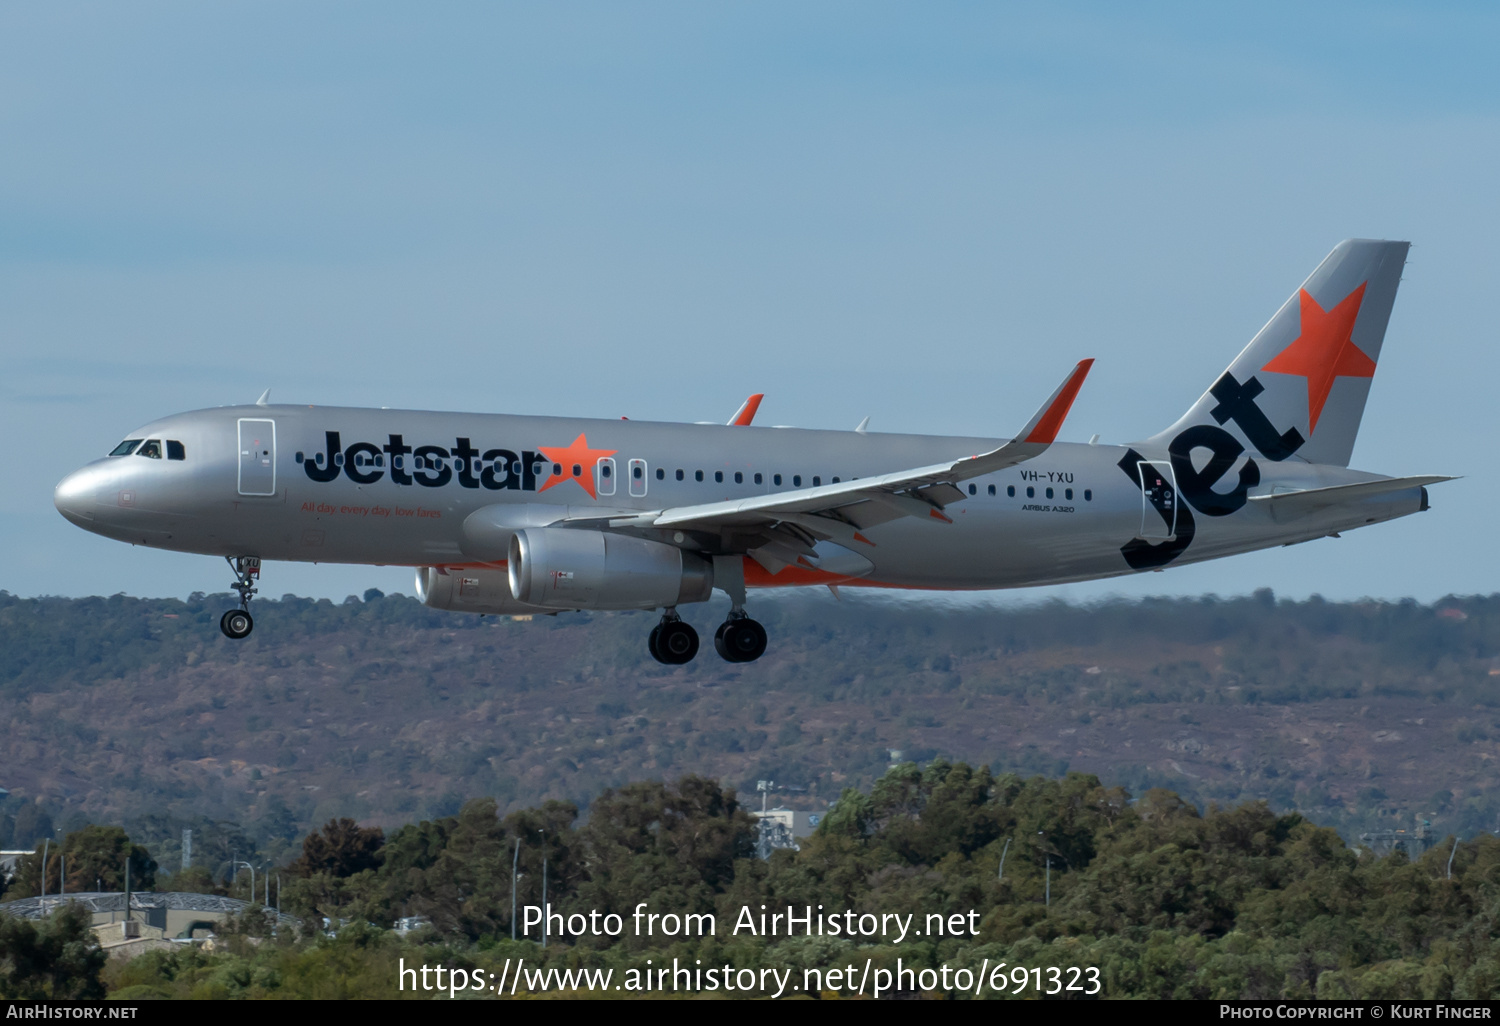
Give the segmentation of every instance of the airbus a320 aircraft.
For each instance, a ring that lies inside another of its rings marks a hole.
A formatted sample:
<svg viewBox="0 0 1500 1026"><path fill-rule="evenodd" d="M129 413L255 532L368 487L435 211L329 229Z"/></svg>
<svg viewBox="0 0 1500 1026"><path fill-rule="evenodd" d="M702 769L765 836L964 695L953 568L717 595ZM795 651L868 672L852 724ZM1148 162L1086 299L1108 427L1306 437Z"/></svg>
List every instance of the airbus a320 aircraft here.
<svg viewBox="0 0 1500 1026"><path fill-rule="evenodd" d="M263 560L413 565L418 595L431 607L484 614L531 614L575 610L662 610L648 647L663 664L687 663L699 649L698 635L678 612L722 589L732 609L714 636L717 652L732 663L755 660L766 650L766 632L746 611L747 588L815 585L927 589L996 589L1106 578L1300 542L1426 510L1432 476L1393 478L1347 469L1407 253L1406 242L1351 240L1339 244L1188 411L1161 433L1127 446L1053 443L1093 361L1083 360L1013 439L1003 440L749 426L757 395L725 426L264 404L183 413L150 423L56 486L55 505L73 524L123 542L229 558L241 602L220 623L231 639L251 633L250 603Z"/></svg>

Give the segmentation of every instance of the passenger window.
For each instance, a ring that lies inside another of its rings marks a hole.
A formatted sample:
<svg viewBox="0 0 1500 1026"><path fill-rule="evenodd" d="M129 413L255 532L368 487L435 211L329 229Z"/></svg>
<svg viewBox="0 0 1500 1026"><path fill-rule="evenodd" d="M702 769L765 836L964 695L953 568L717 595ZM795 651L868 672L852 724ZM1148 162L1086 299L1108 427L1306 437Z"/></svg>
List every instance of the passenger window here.
<svg viewBox="0 0 1500 1026"><path fill-rule="evenodd" d="M1073 491L1070 487L1069 489L1065 489L1065 498L1068 500L1072 500L1074 496Z"/></svg>
<svg viewBox="0 0 1500 1026"><path fill-rule="evenodd" d="M123 441L113 450L108 454L111 456L125 456L131 454L141 442L139 439L129 440Z"/></svg>
<svg viewBox="0 0 1500 1026"><path fill-rule="evenodd" d="M1051 487L1047 487L1045 491L1046 498L1050 499L1054 498L1054 489Z"/></svg>
<svg viewBox="0 0 1500 1026"><path fill-rule="evenodd" d="M840 477L836 476L831 479L831 483L840 483Z"/></svg>
<svg viewBox="0 0 1500 1026"><path fill-rule="evenodd" d="M800 475L793 475L793 483L794 487L801 487L802 479Z"/></svg>
<svg viewBox="0 0 1500 1026"><path fill-rule="evenodd" d="M968 487L969 494L972 496L977 495L977 486L971 483Z"/></svg>
<svg viewBox="0 0 1500 1026"><path fill-rule="evenodd" d="M763 478L761 473L755 473L753 480L756 485L759 485L763 483Z"/></svg>
<svg viewBox="0 0 1500 1026"><path fill-rule="evenodd" d="M723 471L715 471L714 478L716 483L723 483Z"/></svg>
<svg viewBox="0 0 1500 1026"><path fill-rule="evenodd" d="M610 464L606 462L601 462L600 467L601 476L607 479L612 476L612 468Z"/></svg>
<svg viewBox="0 0 1500 1026"><path fill-rule="evenodd" d="M663 468L658 468L655 472L656 479L659 481L665 480L665 472Z"/></svg>
<svg viewBox="0 0 1500 1026"><path fill-rule="evenodd" d="M136 455L156 459L162 459L161 444L160 440L151 439L144 442L136 452Z"/></svg>
<svg viewBox="0 0 1500 1026"><path fill-rule="evenodd" d="M1028 486L1026 490L1026 494L1028 498L1035 498L1035 488L1032 486Z"/></svg>
<svg viewBox="0 0 1500 1026"><path fill-rule="evenodd" d="M1014 485L1010 486L1007 486L1007 496L1013 498L1014 498L1016 493Z"/></svg>
<svg viewBox="0 0 1500 1026"><path fill-rule="evenodd" d="M782 475L778 473L778 474L773 475L773 484L776 486L782 486Z"/></svg>
<svg viewBox="0 0 1500 1026"><path fill-rule="evenodd" d="M742 472L735 472L734 477L735 483L739 484L743 483L743 476Z"/></svg>
<svg viewBox="0 0 1500 1026"><path fill-rule="evenodd" d="M814 487L821 486L821 476L815 475L812 480Z"/></svg>
<svg viewBox="0 0 1500 1026"><path fill-rule="evenodd" d="M697 470L694 475L697 482L702 482L704 479L703 470Z"/></svg>
<svg viewBox="0 0 1500 1026"><path fill-rule="evenodd" d="M996 496L996 486L992 484L988 486L988 495L992 496Z"/></svg>
<svg viewBox="0 0 1500 1026"><path fill-rule="evenodd" d="M684 480L685 475L683 469L677 469L675 472L675 479L679 481Z"/></svg>
<svg viewBox="0 0 1500 1026"><path fill-rule="evenodd" d="M1084 492L1084 497L1085 501L1092 501L1092 493L1091 489L1086 489Z"/></svg>
<svg viewBox="0 0 1500 1026"><path fill-rule="evenodd" d="M638 465L633 465L631 469L633 479L638 480L642 480L642 467Z"/></svg>

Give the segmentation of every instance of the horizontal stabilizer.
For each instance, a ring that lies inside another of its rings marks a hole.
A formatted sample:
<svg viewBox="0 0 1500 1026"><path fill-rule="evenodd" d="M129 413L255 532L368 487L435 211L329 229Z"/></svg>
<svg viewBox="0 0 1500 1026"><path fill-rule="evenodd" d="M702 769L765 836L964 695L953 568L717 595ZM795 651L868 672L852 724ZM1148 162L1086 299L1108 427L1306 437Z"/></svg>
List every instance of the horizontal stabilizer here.
<svg viewBox="0 0 1500 1026"><path fill-rule="evenodd" d="M1264 505L1271 510L1273 518L1280 522L1330 507L1455 479L1451 476L1425 475L1409 477L1380 479L1349 484L1254 496L1250 496L1250 502Z"/></svg>

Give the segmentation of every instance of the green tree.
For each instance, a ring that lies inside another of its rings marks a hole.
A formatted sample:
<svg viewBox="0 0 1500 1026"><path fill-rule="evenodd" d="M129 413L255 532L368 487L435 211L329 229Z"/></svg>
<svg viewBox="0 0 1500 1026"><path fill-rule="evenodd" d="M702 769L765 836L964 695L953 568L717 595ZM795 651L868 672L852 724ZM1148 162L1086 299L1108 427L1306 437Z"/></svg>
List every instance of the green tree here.
<svg viewBox="0 0 1500 1026"><path fill-rule="evenodd" d="M385 842L384 833L380 828L360 828L353 819L341 818L328 821L320 831L309 834L303 840L301 856L292 864L292 871L303 878L324 873L336 878L344 878L366 870L372 870L379 865L381 850Z"/></svg>
<svg viewBox="0 0 1500 1026"><path fill-rule="evenodd" d="M0 998L17 1000L66 999L96 999L104 997L105 990L100 974L107 958L90 930L91 915L80 905L72 903L38 922L0 915Z"/></svg>
<svg viewBox="0 0 1500 1026"><path fill-rule="evenodd" d="M72 893L97 890L119 891L124 889L126 861L130 862L130 886L137 891L150 891L154 886L157 866L145 847L133 843L122 827L90 824L65 836L61 844L38 844L34 852L19 859L14 877L6 895L10 900L41 894L43 879L43 855L46 855L46 891L50 894L58 894L65 866L67 890Z"/></svg>

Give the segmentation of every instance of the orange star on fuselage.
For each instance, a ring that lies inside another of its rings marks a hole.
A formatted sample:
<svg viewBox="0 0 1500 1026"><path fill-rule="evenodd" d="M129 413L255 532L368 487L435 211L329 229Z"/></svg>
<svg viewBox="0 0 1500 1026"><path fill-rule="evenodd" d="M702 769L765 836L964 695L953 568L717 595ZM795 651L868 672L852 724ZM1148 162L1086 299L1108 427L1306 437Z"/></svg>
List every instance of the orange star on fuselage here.
<svg viewBox="0 0 1500 1026"><path fill-rule="evenodd" d="M562 474L553 474L537 491L542 492L568 481L575 481L593 498L597 499L593 469L598 459L614 455L618 450L596 450L589 448L585 434L581 433L569 447L537 447L539 451L553 463L562 467Z"/></svg>
<svg viewBox="0 0 1500 1026"><path fill-rule="evenodd" d="M1309 433L1315 430L1322 411L1338 376L1373 378L1377 363L1352 343L1352 333L1359 311L1366 285L1362 283L1332 309L1326 311L1304 290L1300 290L1301 335L1263 367L1263 371L1303 376L1307 379L1309 410Z"/></svg>

